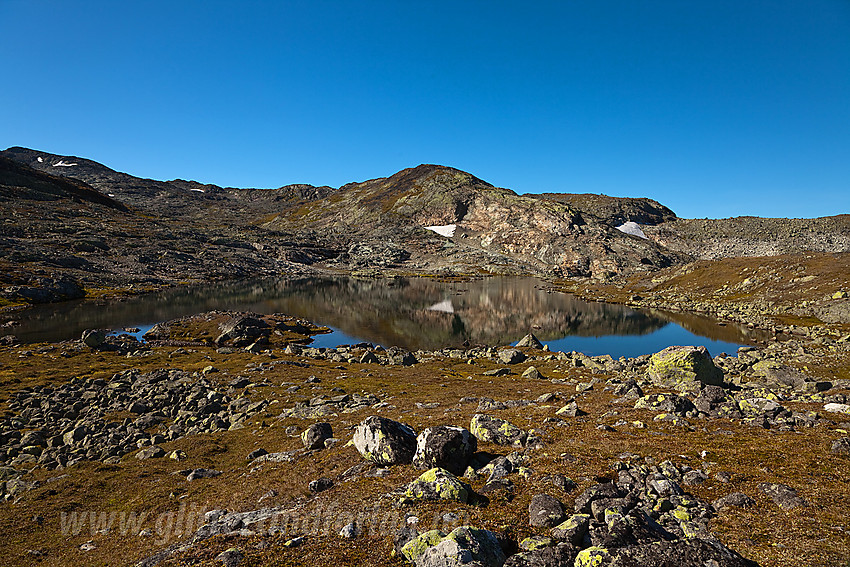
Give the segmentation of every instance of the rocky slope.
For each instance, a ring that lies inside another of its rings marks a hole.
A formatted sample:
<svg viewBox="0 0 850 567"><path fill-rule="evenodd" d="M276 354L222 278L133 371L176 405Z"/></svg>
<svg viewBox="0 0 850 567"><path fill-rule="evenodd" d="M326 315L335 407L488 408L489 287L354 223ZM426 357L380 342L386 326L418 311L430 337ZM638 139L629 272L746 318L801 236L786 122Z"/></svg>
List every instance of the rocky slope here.
<svg viewBox="0 0 850 567"><path fill-rule="evenodd" d="M684 220L656 201L581 194L518 195L453 168L424 164L389 176L334 188L292 184L275 189L234 189L182 180L154 181L118 172L91 160L14 147L2 152L0 194L9 213L0 231L5 304L78 297L84 289L173 285L177 283L274 274L283 275L322 271L377 275L413 273L476 274L527 274L604 279L654 273L665 268L681 266L693 260L812 251L842 252L850 250L850 216L805 220L766 219Z"/></svg>

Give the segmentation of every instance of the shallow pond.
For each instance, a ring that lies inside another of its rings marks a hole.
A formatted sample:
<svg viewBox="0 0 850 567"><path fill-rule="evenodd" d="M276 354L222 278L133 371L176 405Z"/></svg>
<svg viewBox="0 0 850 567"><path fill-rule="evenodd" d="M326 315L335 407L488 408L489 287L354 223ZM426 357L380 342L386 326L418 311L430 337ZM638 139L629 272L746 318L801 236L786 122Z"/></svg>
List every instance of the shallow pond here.
<svg viewBox="0 0 850 567"><path fill-rule="evenodd" d="M724 351L733 355L737 348L758 338L746 327L720 323L704 317L652 310L637 310L619 305L584 301L563 293L551 291L545 283L531 278L489 278L460 282L447 282L429 278L362 279L348 278L303 279L231 282L173 289L154 294L105 302L72 302L39 306L21 313L12 332L23 342L55 341L78 338L84 329L141 327L140 335L157 322L211 310L232 310L291 314L334 329L332 333L315 337L313 346L327 347L361 342L428 350L467 344L501 345L512 344L531 331L554 351L581 351L591 355L634 356L655 352L673 344L706 346L713 355Z"/></svg>

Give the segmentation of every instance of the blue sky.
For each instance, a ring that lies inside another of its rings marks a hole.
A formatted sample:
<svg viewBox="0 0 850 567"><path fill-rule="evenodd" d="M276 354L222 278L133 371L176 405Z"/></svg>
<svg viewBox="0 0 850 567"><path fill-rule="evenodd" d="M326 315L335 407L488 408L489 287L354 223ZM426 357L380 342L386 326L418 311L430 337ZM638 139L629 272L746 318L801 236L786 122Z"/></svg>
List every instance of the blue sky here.
<svg viewBox="0 0 850 567"><path fill-rule="evenodd" d="M517 192L585 192L654 198L684 217L772 216L803 217L850 213L850 0L770 0L693 2L686 0L562 0L557 2L455 1L110 2L43 0L0 0L0 62L4 78L0 94L0 143L90 158L119 170L154 179L183 178L229 186L270 188L294 182L333 186L384 176L425 162L450 165Z"/></svg>

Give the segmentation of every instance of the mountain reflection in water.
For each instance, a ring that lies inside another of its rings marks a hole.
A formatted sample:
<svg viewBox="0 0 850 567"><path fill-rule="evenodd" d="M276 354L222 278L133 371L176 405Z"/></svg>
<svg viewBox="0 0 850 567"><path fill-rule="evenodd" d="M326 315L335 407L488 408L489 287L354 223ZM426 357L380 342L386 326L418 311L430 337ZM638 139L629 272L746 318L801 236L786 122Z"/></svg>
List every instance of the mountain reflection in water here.
<svg viewBox="0 0 850 567"><path fill-rule="evenodd" d="M572 296L547 290L544 283L532 278L489 278L460 282L445 282L430 278L403 278L368 280L349 278L311 278L295 280L232 282L167 290L160 293L102 303L74 302L34 307L20 314L20 324L11 331L24 342L55 341L76 338L87 328L147 327L157 322L215 309L271 313L278 312L305 318L339 331L340 342L356 340L415 350L460 346L465 340L471 344L502 345L513 343L530 331L543 341L559 342L569 337L636 337L653 335L675 322L674 328L734 346L751 342L747 329L732 325L722 326L704 317L632 309L619 305L583 301ZM321 343L329 347L334 337L323 337Z"/></svg>

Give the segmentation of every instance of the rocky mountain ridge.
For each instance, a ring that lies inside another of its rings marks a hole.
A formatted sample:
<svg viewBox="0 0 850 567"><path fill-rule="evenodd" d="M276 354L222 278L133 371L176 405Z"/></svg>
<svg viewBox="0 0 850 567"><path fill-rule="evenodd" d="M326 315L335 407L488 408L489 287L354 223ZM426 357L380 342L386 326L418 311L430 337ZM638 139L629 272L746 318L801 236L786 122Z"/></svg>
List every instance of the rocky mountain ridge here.
<svg viewBox="0 0 850 567"><path fill-rule="evenodd" d="M9 286L43 287L43 281L69 278L82 288L154 285L269 274L339 273L392 274L525 274L606 279L652 273L663 268L684 265L696 259L808 251L843 252L850 250L850 215L817 219L764 219L686 220L654 200L579 194L522 195L495 186L458 169L436 165L420 165L389 176L332 188L298 184L272 189L235 189L183 180L156 181L118 172L92 160L14 147L1 152L0 198L9 212L2 228L0 247L5 258L4 297L12 302L22 297L8 291ZM50 207L33 206L50 194Z"/></svg>

